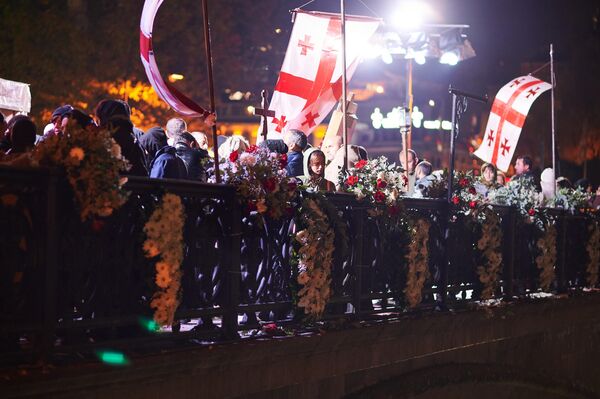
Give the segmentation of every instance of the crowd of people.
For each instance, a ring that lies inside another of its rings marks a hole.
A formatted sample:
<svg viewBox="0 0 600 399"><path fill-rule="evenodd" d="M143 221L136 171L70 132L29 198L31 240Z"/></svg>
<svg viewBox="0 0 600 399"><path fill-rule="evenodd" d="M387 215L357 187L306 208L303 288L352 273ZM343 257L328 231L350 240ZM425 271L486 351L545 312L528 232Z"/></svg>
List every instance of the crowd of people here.
<svg viewBox="0 0 600 399"><path fill-rule="evenodd" d="M145 132L135 127L131 120L131 109L125 101L112 99L101 100L95 109L94 117L70 105L59 106L52 114L49 122L38 136L36 124L28 116L18 115L6 121L0 112L0 154L6 158L31 151L36 145L53 136L65 136L73 125L92 133L98 129L107 129L121 148L121 153L131 166L126 174L156 178L184 179L204 182L208 180L213 159L206 134L202 132L189 132L186 122L180 118L171 118L164 127L156 126ZM260 145L268 147L271 151L287 155L287 175L299 179L304 186L311 190L332 192L340 189L339 175L346 157L348 167L352 167L357 161L369 159L365 147L353 145L348 146L347 156L343 145L329 141L320 148L310 146L304 133L299 130L290 129L284 133L282 140L265 140ZM548 200L553 194L555 182L559 188L578 188L592 195L591 205L595 208L600 206L600 186L595 193L588 179L580 179L574 184L564 177L556 179L552 169L545 169L539 176L535 173L532 159L528 156L519 156L515 163L515 174L510 179L530 178ZM414 197L427 197L429 189L442 171L434 171L432 163L420 159L413 149L400 152L399 159L402 169L407 172L408 182L404 195ZM474 187L480 195L486 196L489 191L505 185L509 179L492 164L482 164ZM234 135L227 138L216 150L220 160L227 160L232 152L242 153L250 146L244 136Z"/></svg>

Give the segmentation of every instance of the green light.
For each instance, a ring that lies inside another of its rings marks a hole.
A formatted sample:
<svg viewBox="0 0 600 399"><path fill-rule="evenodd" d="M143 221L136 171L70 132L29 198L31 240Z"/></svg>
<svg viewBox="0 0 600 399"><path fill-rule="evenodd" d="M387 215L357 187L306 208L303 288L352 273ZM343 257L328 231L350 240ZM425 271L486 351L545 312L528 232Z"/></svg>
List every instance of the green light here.
<svg viewBox="0 0 600 399"><path fill-rule="evenodd" d="M153 319L143 318L145 317L139 317L138 321L142 327L143 328L150 332L155 332L159 331L160 327Z"/></svg>
<svg viewBox="0 0 600 399"><path fill-rule="evenodd" d="M97 355L103 363L111 365L121 366L129 364L128 360L123 353L112 351L97 351Z"/></svg>

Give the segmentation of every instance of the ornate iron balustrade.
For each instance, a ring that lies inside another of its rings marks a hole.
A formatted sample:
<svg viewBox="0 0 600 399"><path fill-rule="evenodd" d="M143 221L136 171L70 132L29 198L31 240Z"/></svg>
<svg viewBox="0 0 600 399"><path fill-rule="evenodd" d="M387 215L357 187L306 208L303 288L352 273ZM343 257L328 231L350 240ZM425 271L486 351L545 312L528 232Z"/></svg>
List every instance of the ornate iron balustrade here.
<svg viewBox="0 0 600 399"><path fill-rule="evenodd" d="M70 353L87 354L99 348L170 348L191 342L239 339L240 333L260 328L262 322L274 321L279 325L302 326L303 309L294 308L293 281L290 260L294 217L257 223L255 216L244 213L236 199L234 187L178 181L131 178L126 187L131 193L128 202L112 216L101 222L82 223L74 207L68 186L56 170L31 170L0 167L0 326L0 364L47 359ZM371 216L371 206L345 194L329 194L328 199L337 209L348 230L348 250L334 252L331 287L333 292L323 320L362 320L395 318L408 311L466 307L480 300L482 286L476 272L479 259L475 248L479 233L461 220L453 221L451 210L444 200L404 199L404 217L427 219L431 223L428 248L430 277L423 290L423 301L418 307L409 310L405 298L408 238L401 224L390 227L385 219ZM179 320L198 320L196 327L189 331L151 332L144 326L153 318L149 303L156 288L154 264L143 253L143 226L165 191L181 196L186 210L184 233L185 249L180 306L175 317ZM494 297L510 300L527 297L540 290L535 259L537 253L535 232L531 226L520 223L515 208L496 206L495 210L501 216L502 240L502 275ZM589 216L572 216L558 210L552 210L558 225L558 251L554 293L586 287L587 244Z"/></svg>

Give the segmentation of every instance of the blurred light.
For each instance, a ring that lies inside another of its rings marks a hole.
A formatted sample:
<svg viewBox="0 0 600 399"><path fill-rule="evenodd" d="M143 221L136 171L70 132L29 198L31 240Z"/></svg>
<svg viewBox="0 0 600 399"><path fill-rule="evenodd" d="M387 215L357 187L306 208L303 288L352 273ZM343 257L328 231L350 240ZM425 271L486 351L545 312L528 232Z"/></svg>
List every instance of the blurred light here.
<svg viewBox="0 0 600 399"><path fill-rule="evenodd" d="M452 130L452 125L451 121L443 120L441 126L443 130Z"/></svg>
<svg viewBox="0 0 600 399"><path fill-rule="evenodd" d="M427 3L420 1L412 0L401 3L399 7L394 14L392 23L400 29L408 31L418 29L423 24L424 20L431 12L431 10Z"/></svg>
<svg viewBox="0 0 600 399"><path fill-rule="evenodd" d="M279 34L283 31L282 30L281 28L275 28L275 33Z"/></svg>
<svg viewBox="0 0 600 399"><path fill-rule="evenodd" d="M383 86L379 85L378 84L375 88L375 92L379 94L383 94L385 91Z"/></svg>
<svg viewBox="0 0 600 399"><path fill-rule="evenodd" d="M260 46L259 49L261 52L266 52L268 50L266 46Z"/></svg>
<svg viewBox="0 0 600 399"><path fill-rule="evenodd" d="M392 64L393 60L392 56L389 52L384 50L385 51L381 54L381 58L384 63L390 65L388 64Z"/></svg>
<svg viewBox="0 0 600 399"><path fill-rule="evenodd" d="M441 125L441 122L438 120L426 120L423 122L423 126L425 129L436 130L440 129Z"/></svg>
<svg viewBox="0 0 600 399"><path fill-rule="evenodd" d="M152 319L143 317L139 317L138 321L141 326L146 330L150 332L156 332L160 330L160 326Z"/></svg>
<svg viewBox="0 0 600 399"><path fill-rule="evenodd" d="M232 101L241 101L245 94L240 91L236 91L232 93L231 93L228 98Z"/></svg>
<svg viewBox="0 0 600 399"><path fill-rule="evenodd" d="M107 351L97 351L97 355L102 362L111 365L121 366L129 364L128 360L123 353L119 352Z"/></svg>
<svg viewBox="0 0 600 399"><path fill-rule="evenodd" d="M459 57L454 50L449 52L444 52L440 58L440 63L449 65L453 66L457 64L459 61Z"/></svg>
<svg viewBox="0 0 600 399"><path fill-rule="evenodd" d="M255 109L255 107L250 105L246 109L247 113L251 115L254 115Z"/></svg>
<svg viewBox="0 0 600 399"><path fill-rule="evenodd" d="M169 82L173 83L177 81L185 79L184 78L184 76L180 74L177 74L173 73L175 74L170 74L168 77Z"/></svg>
<svg viewBox="0 0 600 399"><path fill-rule="evenodd" d="M428 106L434 107L435 105L435 101L432 99L430 99L428 103L430 105Z"/></svg>
<svg viewBox="0 0 600 399"><path fill-rule="evenodd" d="M383 52L385 51L383 47L379 45L375 44L371 45L368 45L366 49L364 50L363 57L366 59L373 59L382 56Z"/></svg>
<svg viewBox="0 0 600 399"><path fill-rule="evenodd" d="M420 52L421 53L417 53L414 58L415 62L420 65L424 65L426 63L426 59L424 53Z"/></svg>
<svg viewBox="0 0 600 399"><path fill-rule="evenodd" d="M412 117L412 121L413 125L416 129L421 127L421 123L425 115L421 112L417 106L414 106L413 109L411 117Z"/></svg>

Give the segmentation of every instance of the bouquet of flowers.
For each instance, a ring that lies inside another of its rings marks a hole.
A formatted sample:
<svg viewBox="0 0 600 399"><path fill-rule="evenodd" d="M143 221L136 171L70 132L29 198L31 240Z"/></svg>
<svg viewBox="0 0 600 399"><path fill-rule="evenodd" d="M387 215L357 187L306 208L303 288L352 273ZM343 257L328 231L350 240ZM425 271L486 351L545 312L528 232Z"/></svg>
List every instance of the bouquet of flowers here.
<svg viewBox="0 0 600 399"><path fill-rule="evenodd" d="M240 198L246 205L248 212L257 212L275 219L279 219L285 214L292 214L293 210L290 205L290 201L295 197L297 190L297 184L295 180L288 177L285 168L287 164L287 155L270 152L267 148L251 145L243 152L234 151L230 154L229 159L221 163L220 169L222 174L222 182L236 186ZM210 181L214 183L216 178L212 177Z"/></svg>
<svg viewBox="0 0 600 399"><path fill-rule="evenodd" d="M523 178L515 180L513 179L504 186L490 191L488 195L488 200L492 203L496 204L513 206L517 207L520 213L524 216L528 215L532 217L536 214L536 209L540 207L542 202L540 194L535 188L535 185L532 178Z"/></svg>
<svg viewBox="0 0 600 399"><path fill-rule="evenodd" d="M53 136L40 143L34 150L31 155L34 164L45 166L64 168L69 182L73 190L82 221L97 216L103 217L110 216L114 210L124 204L127 198L127 194L121 187L128 180L120 175L119 171L129 169L129 164L122 156L120 147L111 136L110 132L106 130L91 133L83 129L71 126L67 136Z"/></svg>
<svg viewBox="0 0 600 399"><path fill-rule="evenodd" d="M556 195L553 199L549 200L547 205L550 207L562 208L572 213L580 209L588 208L591 195L580 188L575 189L569 188L560 188L556 193Z"/></svg>
<svg viewBox="0 0 600 399"><path fill-rule="evenodd" d="M347 192L354 193L359 200L366 199L375 204L394 206L396 203L401 192L406 192L408 184L408 179L403 173L400 167L394 163L389 164L386 157L382 156L374 159L358 161L353 167L348 169L344 175L340 174L340 186Z"/></svg>
<svg viewBox="0 0 600 399"><path fill-rule="evenodd" d="M456 206L460 207L462 212L468 215L471 211L475 209L483 202L484 198L477 190L476 187L477 182L472 170L467 172L455 172L453 183L453 194L450 201Z"/></svg>

